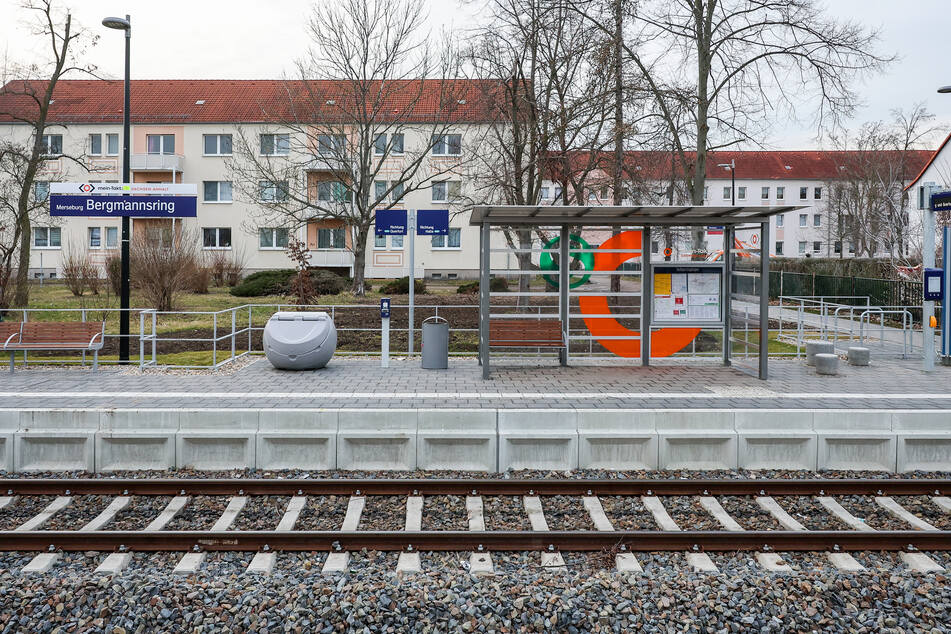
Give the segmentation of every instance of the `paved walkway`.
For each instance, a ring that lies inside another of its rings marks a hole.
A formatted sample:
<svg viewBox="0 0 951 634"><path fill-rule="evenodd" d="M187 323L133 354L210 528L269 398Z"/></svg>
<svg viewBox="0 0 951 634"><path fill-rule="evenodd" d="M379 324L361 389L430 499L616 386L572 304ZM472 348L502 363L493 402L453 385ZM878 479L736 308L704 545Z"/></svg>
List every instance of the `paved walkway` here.
<svg viewBox="0 0 951 634"><path fill-rule="evenodd" d="M193 408L302 407L351 408L457 408L461 407L534 408L863 408L951 409L951 368L939 366L931 376L918 369L920 361L881 361L868 368L855 368L842 364L840 377L819 377L800 360L770 360L770 380L763 382L732 367L675 365L649 367L612 365L559 367L552 360L541 360L535 365L517 365L500 360L493 364L493 380L483 381L476 359L452 359L449 371L422 371L418 361L393 360L389 369L381 369L378 359L335 358L327 368L314 372L276 372L264 358L256 358L249 364L230 373L183 375L106 367L97 375L86 369L31 369L0 375L0 408L91 407Z"/></svg>

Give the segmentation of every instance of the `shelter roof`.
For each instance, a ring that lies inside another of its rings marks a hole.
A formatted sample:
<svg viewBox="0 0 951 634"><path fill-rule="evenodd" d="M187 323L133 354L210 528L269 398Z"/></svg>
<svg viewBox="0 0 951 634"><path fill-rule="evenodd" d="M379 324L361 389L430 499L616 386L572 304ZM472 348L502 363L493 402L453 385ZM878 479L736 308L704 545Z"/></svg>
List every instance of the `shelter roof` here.
<svg viewBox="0 0 951 634"><path fill-rule="evenodd" d="M693 226L714 226L764 222L774 215L807 208L803 206L617 206L599 205L553 206L499 205L499 206L474 206L470 218L470 224L553 226L633 226L656 225Z"/></svg>

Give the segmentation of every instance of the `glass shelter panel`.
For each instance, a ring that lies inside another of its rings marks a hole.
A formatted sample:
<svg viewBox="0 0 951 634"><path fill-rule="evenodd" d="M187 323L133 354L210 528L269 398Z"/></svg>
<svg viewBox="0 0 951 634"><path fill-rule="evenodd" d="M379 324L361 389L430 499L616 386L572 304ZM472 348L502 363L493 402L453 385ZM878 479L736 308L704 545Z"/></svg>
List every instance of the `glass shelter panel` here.
<svg viewBox="0 0 951 634"><path fill-rule="evenodd" d="M730 322L731 326L730 349L730 357L733 366L755 374L760 373L761 333L761 319L764 299L768 299L768 277L764 280L762 273L762 254L763 237L761 228L736 228L732 248L729 259L731 287L730 292Z"/></svg>

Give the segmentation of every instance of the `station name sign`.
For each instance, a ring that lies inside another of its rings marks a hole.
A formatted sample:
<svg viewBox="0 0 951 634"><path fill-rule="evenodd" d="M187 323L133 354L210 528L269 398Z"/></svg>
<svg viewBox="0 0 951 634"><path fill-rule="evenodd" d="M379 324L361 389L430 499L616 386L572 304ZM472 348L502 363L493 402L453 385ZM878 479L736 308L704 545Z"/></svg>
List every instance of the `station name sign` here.
<svg viewBox="0 0 951 634"><path fill-rule="evenodd" d="M193 196L143 195L118 196L114 195L74 195L50 194L50 216L109 217L176 218L197 217L197 198Z"/></svg>
<svg viewBox="0 0 951 634"><path fill-rule="evenodd" d="M50 194L90 195L111 194L117 195L121 194L158 195L186 195L197 196L197 184L147 183L96 183L62 182L60 183L50 183Z"/></svg>

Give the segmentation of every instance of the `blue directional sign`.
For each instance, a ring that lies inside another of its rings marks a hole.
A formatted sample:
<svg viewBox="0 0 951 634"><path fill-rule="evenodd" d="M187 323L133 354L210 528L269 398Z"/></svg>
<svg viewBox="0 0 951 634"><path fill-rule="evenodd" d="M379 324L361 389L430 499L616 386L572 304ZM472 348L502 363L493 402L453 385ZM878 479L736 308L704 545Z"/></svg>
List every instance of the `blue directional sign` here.
<svg viewBox="0 0 951 634"><path fill-rule="evenodd" d="M50 216L108 217L112 216L119 217L123 216L149 218L176 218L197 216L197 198L193 196L165 196L143 195L136 196L100 195L91 196L50 194Z"/></svg>
<svg viewBox="0 0 951 634"><path fill-rule="evenodd" d="M400 209L376 209L375 226L375 235L407 235L407 214L406 210Z"/></svg>
<svg viewBox="0 0 951 634"><path fill-rule="evenodd" d="M390 318L390 308L391 302L390 298L381 298L380 303L380 314L381 318Z"/></svg>
<svg viewBox="0 0 951 634"><path fill-rule="evenodd" d="M449 229L449 213L448 209L434 209L432 210L418 210L416 223L417 227L417 235L448 235Z"/></svg>
<svg viewBox="0 0 951 634"><path fill-rule="evenodd" d="M935 211L946 211L951 210L951 191L945 191L932 194L930 204L931 202L931 209Z"/></svg>

